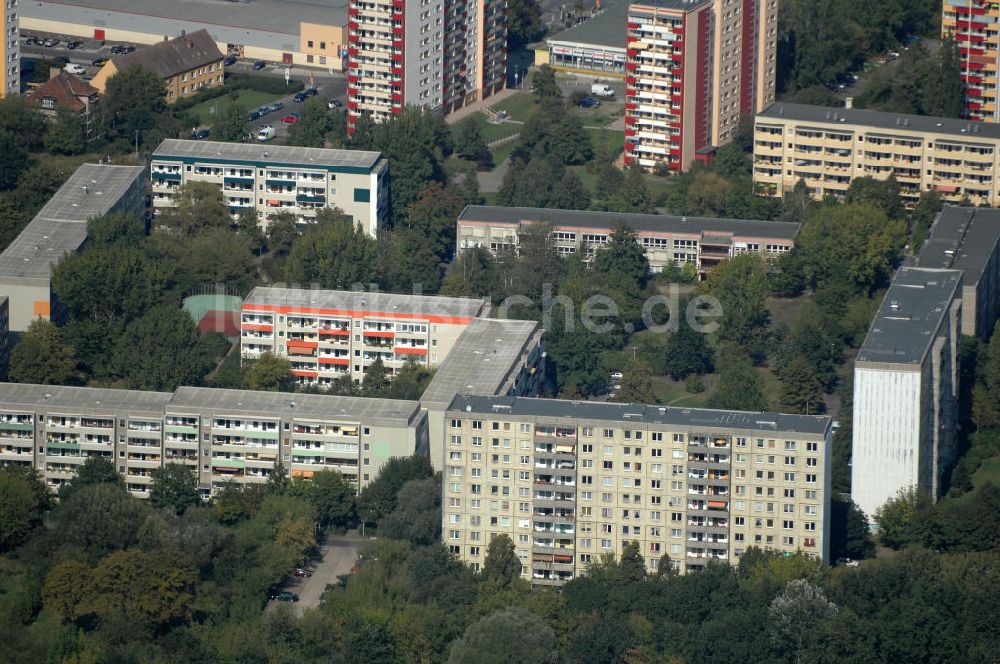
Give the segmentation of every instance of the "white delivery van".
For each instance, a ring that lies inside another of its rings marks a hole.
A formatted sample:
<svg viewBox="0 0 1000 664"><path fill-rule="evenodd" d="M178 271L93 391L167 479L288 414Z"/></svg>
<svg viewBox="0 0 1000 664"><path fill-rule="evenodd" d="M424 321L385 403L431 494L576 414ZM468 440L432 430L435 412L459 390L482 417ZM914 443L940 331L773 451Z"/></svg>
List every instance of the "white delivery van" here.
<svg viewBox="0 0 1000 664"><path fill-rule="evenodd" d="M267 125L260 128L257 133L256 137L258 141L263 142L269 141L275 137L276 132L273 126Z"/></svg>
<svg viewBox="0 0 1000 664"><path fill-rule="evenodd" d="M615 90L608 85L594 82L591 87L591 94L593 95L605 97L615 97Z"/></svg>

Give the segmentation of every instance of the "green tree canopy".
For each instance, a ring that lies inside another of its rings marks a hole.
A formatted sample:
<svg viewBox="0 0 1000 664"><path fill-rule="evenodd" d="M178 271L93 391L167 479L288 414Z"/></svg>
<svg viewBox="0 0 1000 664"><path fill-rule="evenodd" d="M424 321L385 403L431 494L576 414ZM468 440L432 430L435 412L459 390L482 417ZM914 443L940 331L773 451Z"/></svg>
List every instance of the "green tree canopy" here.
<svg viewBox="0 0 1000 664"><path fill-rule="evenodd" d="M507 664L514 661L523 664L552 664L559 660L554 645L556 639L551 628L537 616L519 607L507 607L491 614L470 625L461 638L453 644L448 660L449 664Z"/></svg>
<svg viewBox="0 0 1000 664"><path fill-rule="evenodd" d="M116 345L112 358L113 372L124 379L127 385L133 389L161 391L171 391L182 385L199 385L212 362L202 344L200 332L188 313L171 305L162 305L154 308L128 325Z"/></svg>
<svg viewBox="0 0 1000 664"><path fill-rule="evenodd" d="M765 353L765 338L768 313L765 307L765 299L768 293L768 282L762 259L758 255L740 254L723 262L710 272L705 283L705 291L717 299L722 308L722 315L716 335L720 342L734 345L742 349L757 363L763 360Z"/></svg>
<svg viewBox="0 0 1000 664"><path fill-rule="evenodd" d="M41 525L43 516L49 505L49 497L47 489L30 467L26 469L16 466L0 467L0 551L6 551L22 543L34 529Z"/></svg>
<svg viewBox="0 0 1000 664"><path fill-rule="evenodd" d="M721 352L717 364L719 368L719 379L715 390L710 396L707 403L708 408L732 410L764 411L768 409L768 403L763 391L763 382L749 357L738 349L727 347Z"/></svg>
<svg viewBox="0 0 1000 664"><path fill-rule="evenodd" d="M50 125L45 137L46 150L52 155L76 155L84 152L86 145L83 123L79 114L63 105L58 105L56 112L56 116Z"/></svg>
<svg viewBox="0 0 1000 664"><path fill-rule="evenodd" d="M194 469L180 463L167 463L162 467L153 470L149 496L151 504L155 507L172 509L176 514L180 514L190 507L198 504L200 500Z"/></svg>
<svg viewBox="0 0 1000 664"><path fill-rule="evenodd" d="M614 395L615 401L626 403L653 404L657 402L656 397L653 391L651 376L649 369L644 363L634 360L629 362L624 371L620 389Z"/></svg>
<svg viewBox="0 0 1000 664"><path fill-rule="evenodd" d="M291 365L287 358L275 354L268 351L264 353L259 357L252 360L245 360L244 371L244 382L247 388L253 390L285 392L290 392L294 390L294 378L291 372Z"/></svg>
<svg viewBox="0 0 1000 664"><path fill-rule="evenodd" d="M441 534L441 489L440 482L431 476L427 478L410 480L401 486L397 495L396 506L379 524L380 532L390 538L407 540L418 546L426 546L438 541Z"/></svg>
<svg viewBox="0 0 1000 664"><path fill-rule="evenodd" d="M31 322L11 353L8 375L12 382L57 385L73 384L79 381L79 373L73 347L64 343L59 328L49 321L40 318Z"/></svg>
<svg viewBox="0 0 1000 664"><path fill-rule="evenodd" d="M484 578L496 581L501 587L508 588L521 577L522 564L516 553L514 543L508 535L502 533L490 540L487 550L482 572Z"/></svg>
<svg viewBox="0 0 1000 664"><path fill-rule="evenodd" d="M349 289L356 284L366 285L377 282L377 247L375 241L362 230L343 218L342 214L335 212L328 215L317 215L317 222L304 230L300 238L294 242L289 253L286 271L286 280L291 283L304 284L317 284L320 288L333 289Z"/></svg>
<svg viewBox="0 0 1000 664"><path fill-rule="evenodd" d="M214 140L236 142L243 141L250 133L250 128L248 112L244 105L238 102L227 105L216 117L212 127L213 136Z"/></svg>

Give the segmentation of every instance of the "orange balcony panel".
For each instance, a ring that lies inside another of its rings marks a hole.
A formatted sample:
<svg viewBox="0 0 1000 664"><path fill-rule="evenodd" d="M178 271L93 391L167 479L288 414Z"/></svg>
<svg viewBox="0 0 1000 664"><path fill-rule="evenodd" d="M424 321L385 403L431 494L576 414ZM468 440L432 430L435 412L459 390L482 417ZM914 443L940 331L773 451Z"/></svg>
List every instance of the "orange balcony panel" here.
<svg viewBox="0 0 1000 664"><path fill-rule="evenodd" d="M320 336L350 336L350 330L346 329L331 328L329 329L320 329L319 332Z"/></svg>
<svg viewBox="0 0 1000 664"><path fill-rule="evenodd" d="M318 349L318 342L314 341L297 340L289 339L287 342L287 347L290 349L294 348L297 349Z"/></svg>
<svg viewBox="0 0 1000 664"><path fill-rule="evenodd" d="M320 364L340 366L349 366L350 362L350 357L319 357L318 360Z"/></svg>
<svg viewBox="0 0 1000 664"><path fill-rule="evenodd" d="M395 337L394 332L390 331L381 331L370 330L362 332L365 337L384 338L391 339Z"/></svg>
<svg viewBox="0 0 1000 664"><path fill-rule="evenodd" d="M402 354L406 354L422 356L427 356L427 348L409 347L395 347L394 352Z"/></svg>
<svg viewBox="0 0 1000 664"><path fill-rule="evenodd" d="M262 324L242 323L242 329L246 331L250 331L273 332L273 326L269 324Z"/></svg>
<svg viewBox="0 0 1000 664"><path fill-rule="evenodd" d="M300 377L314 378L318 376L318 372L316 371L294 369L290 372L295 376Z"/></svg>

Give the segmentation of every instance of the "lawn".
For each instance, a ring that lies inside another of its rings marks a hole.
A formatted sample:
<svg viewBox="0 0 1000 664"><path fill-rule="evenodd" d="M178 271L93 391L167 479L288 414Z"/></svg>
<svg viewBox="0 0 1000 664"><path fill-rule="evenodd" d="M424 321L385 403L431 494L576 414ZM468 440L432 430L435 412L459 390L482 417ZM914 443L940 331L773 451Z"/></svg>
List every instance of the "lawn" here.
<svg viewBox="0 0 1000 664"><path fill-rule="evenodd" d="M486 143L520 132L522 125L508 122L499 124L494 124L489 122L485 114L478 112L470 116L480 127L481 133Z"/></svg>
<svg viewBox="0 0 1000 664"><path fill-rule="evenodd" d="M653 391L659 403L663 405L700 407L704 405L711 392L711 388L714 383L715 375L707 375L700 378L707 389L700 393L691 393L686 390L684 381L675 381L668 377L653 377Z"/></svg>
<svg viewBox="0 0 1000 664"><path fill-rule="evenodd" d="M529 93L519 92L491 106L494 111L506 111L511 119L524 122L527 119L534 107L536 102L534 96Z"/></svg>
<svg viewBox="0 0 1000 664"><path fill-rule="evenodd" d="M602 101L601 106L595 109L586 109L574 105L571 112L579 118L587 128L601 128L609 125L616 120L624 116L624 103L615 101Z"/></svg>
<svg viewBox="0 0 1000 664"><path fill-rule="evenodd" d="M246 89L240 89L236 101L227 95L205 101L189 109L184 114L196 119L199 126L213 124L213 119L215 115L223 112L235 103L241 103L248 112L262 105L280 99L282 95L275 94ZM213 112L212 108L217 109Z"/></svg>

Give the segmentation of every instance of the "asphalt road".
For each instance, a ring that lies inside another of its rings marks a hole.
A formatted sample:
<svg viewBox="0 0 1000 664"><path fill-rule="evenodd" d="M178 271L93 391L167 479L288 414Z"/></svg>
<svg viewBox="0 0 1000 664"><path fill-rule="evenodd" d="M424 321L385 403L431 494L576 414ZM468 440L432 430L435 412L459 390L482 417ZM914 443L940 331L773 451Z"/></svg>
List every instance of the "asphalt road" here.
<svg viewBox="0 0 1000 664"><path fill-rule="evenodd" d="M342 536L331 537L323 548L324 552L321 561L309 567L313 570L312 576L304 578L293 577L292 581L282 589L295 593L299 596L299 601L293 604L294 610L300 614L309 608L319 607L322 594L328 585L337 583L339 576L348 573L358 560L358 550L363 542L368 540L353 530ZM270 601L265 611L273 611L280 602Z"/></svg>

